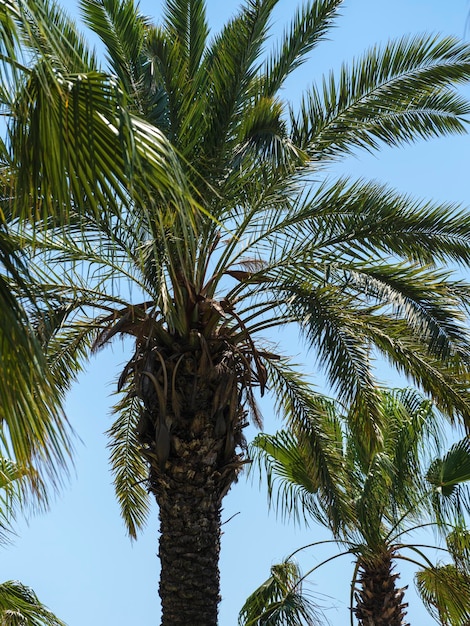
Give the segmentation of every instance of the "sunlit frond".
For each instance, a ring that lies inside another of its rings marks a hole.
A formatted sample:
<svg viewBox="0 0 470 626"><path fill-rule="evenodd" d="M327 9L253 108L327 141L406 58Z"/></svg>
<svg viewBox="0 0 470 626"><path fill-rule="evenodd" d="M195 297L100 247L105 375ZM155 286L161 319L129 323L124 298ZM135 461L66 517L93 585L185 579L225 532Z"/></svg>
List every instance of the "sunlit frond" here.
<svg viewBox="0 0 470 626"><path fill-rule="evenodd" d="M22 47L36 59L42 57L49 60L50 67L59 66L69 75L98 70L98 61L83 35L79 32L76 23L55 0L34 0L27 3L7 3L10 9L16 18L16 25L20 34Z"/></svg>
<svg viewBox="0 0 470 626"><path fill-rule="evenodd" d="M307 4L297 10L289 29L285 31L284 36L277 49L268 59L263 78L263 93L267 96L272 96L279 91L285 80L289 76L302 64L306 61L306 57L320 42L333 24L343 0L316 0Z"/></svg>
<svg viewBox="0 0 470 626"><path fill-rule="evenodd" d="M468 238L469 228L466 209L450 204L438 204L427 201L420 201L381 184L362 180L354 181L345 178L322 184L278 221L272 231L275 235L288 234L293 250L304 250L304 254L318 255L322 253L359 260L370 255L374 258L392 255L401 258L405 256L426 265L436 264L440 261L467 262L469 258ZM271 237L271 229L267 228L264 236Z"/></svg>
<svg viewBox="0 0 470 626"><path fill-rule="evenodd" d="M468 48L457 40L449 38L439 40L432 36L404 38L390 43L382 48L374 48L362 58L343 68L338 79L332 74L324 80L321 89L313 89L303 98L299 116L292 115L293 133L294 142L309 151L313 159L317 161L332 159L358 148L377 150L381 142L393 145L444 134L464 132L463 116L469 112L468 103L452 88L456 83L464 81L468 74L470 58Z"/></svg>
<svg viewBox="0 0 470 626"><path fill-rule="evenodd" d="M311 593L307 593L303 588L301 571L294 561L285 561L271 567L271 576L262 585L249 596L240 612L238 622L239 626L315 626L324 623L321 609Z"/></svg>
<svg viewBox="0 0 470 626"><path fill-rule="evenodd" d="M449 626L466 626L470 618L470 579L469 574L450 564L419 571L416 575L416 584L419 594L429 611L439 623Z"/></svg>
<svg viewBox="0 0 470 626"><path fill-rule="evenodd" d="M6 626L65 626L64 622L60 620L41 603L32 589L17 581L8 581L0 584L0 622Z"/></svg>
<svg viewBox="0 0 470 626"><path fill-rule="evenodd" d="M135 539L138 533L145 525L149 512L149 494L146 485L148 478L148 468L139 452L140 445L138 439L139 420L143 419L142 414L142 409L137 400L125 394L113 409L117 416L114 423L108 432L110 439L108 446L110 450L110 459L114 480L116 494L121 510L121 514L130 537Z"/></svg>
<svg viewBox="0 0 470 626"><path fill-rule="evenodd" d="M145 64L145 56L142 49L144 44L147 22L139 10L131 0L122 2L118 0L83 0L80 4L81 12L86 24L100 37L106 48L108 62L114 73L118 76L127 92L135 99L138 111L144 85L142 84Z"/></svg>
<svg viewBox="0 0 470 626"><path fill-rule="evenodd" d="M210 76L210 98L208 102L211 112L211 117L204 141L204 156L215 169L214 173L207 171L206 176L220 172L220 165L216 162L224 156L233 144L232 136L237 124L238 113L248 97L250 84L256 74L258 67L260 50L266 38L270 15L279 0L267 0L263 2L249 0L236 17L231 20L214 40L207 53L206 66Z"/></svg>

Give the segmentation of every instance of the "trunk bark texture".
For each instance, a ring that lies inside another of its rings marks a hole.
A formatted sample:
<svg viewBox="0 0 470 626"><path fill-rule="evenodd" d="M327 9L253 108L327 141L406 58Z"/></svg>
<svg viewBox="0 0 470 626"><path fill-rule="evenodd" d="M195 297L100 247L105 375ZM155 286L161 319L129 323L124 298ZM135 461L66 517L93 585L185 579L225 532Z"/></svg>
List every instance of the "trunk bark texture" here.
<svg viewBox="0 0 470 626"><path fill-rule="evenodd" d="M155 347L135 359L136 391L143 402L144 409L137 430L142 452L149 465L149 487L158 502L161 534L159 548L161 570L159 591L162 603L162 626L217 626L219 597L219 563L222 499L236 480L242 463L242 455L236 451L244 446L242 431L246 423L246 414L241 401L241 382L232 355L222 348L209 358L208 351L197 349L174 352Z"/></svg>
<svg viewBox="0 0 470 626"><path fill-rule="evenodd" d="M219 587L219 568L221 508L222 497L227 490L219 472L214 470L214 448L219 447L212 437L206 437L185 444L178 440L179 460L173 462L166 472L164 479L154 475L152 482L160 513L160 532L159 556L161 561L160 594L162 602L162 626L215 626L218 621Z"/></svg>
<svg viewBox="0 0 470 626"><path fill-rule="evenodd" d="M397 588L396 584L399 574L393 572L394 566L391 554L385 554L381 558L364 560L360 563L360 573L359 577L360 589L355 593L356 605L354 611L360 626L410 626L405 620L407 603L403 603L405 588Z"/></svg>

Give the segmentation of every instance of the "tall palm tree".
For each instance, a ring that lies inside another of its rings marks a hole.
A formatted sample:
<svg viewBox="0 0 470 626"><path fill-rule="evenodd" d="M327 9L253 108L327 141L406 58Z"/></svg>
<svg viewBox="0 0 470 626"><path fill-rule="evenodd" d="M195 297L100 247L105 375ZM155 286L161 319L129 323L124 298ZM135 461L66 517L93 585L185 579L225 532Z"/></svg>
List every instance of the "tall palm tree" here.
<svg viewBox="0 0 470 626"><path fill-rule="evenodd" d="M383 392L382 406L384 418L380 445L365 454L360 436L349 428L349 416L342 414L334 402L319 398L316 417L312 417L310 428L305 424L297 433L281 431L275 435L259 435L252 444L259 461L267 469L272 498L277 490L278 497L275 502L290 514L313 517L332 532L334 538L346 553L354 555L355 565L351 594L352 612L360 626L404 626L407 605L404 601L405 588L399 588L399 573L395 571L397 560L402 559L421 564L423 568L418 574L418 586L427 607L435 608L435 591L440 586L439 602L442 614L461 615L469 598L469 576L461 567L432 565L423 546L405 543L406 533L431 524L448 532L449 525L457 524L456 530L448 536L454 538L454 545L461 545L466 532L458 526L469 507L469 491L465 481L470 480L470 440L466 438L451 447L447 454L429 464L432 451L439 448L439 435L431 403L412 390ZM245 624L243 611L240 615L240 624ZM448 552L456 554L448 542ZM404 555L411 549L412 557Z"/></svg>
<svg viewBox="0 0 470 626"><path fill-rule="evenodd" d="M30 256L29 269L47 294L48 307L35 317L55 378L65 390L89 355L119 336L131 337L134 346L117 383L116 421L109 434L117 494L130 535L134 537L146 519L149 491L159 503L162 617L163 626L217 623L221 503L245 463L243 430L248 419L261 423L255 394L271 391L283 416L299 419L310 413L312 390L263 337L272 327L295 325L316 352L341 400L352 406L351 417L370 448L376 446L381 416L371 358L374 348L424 388L449 416L467 421L470 406L467 388L468 334L464 322L470 289L447 272L447 262L469 264L470 228L466 213L456 207L416 201L377 183L323 177L329 165L351 152L464 131L469 104L456 93L456 86L470 77L470 48L451 38L410 37L374 49L307 91L296 108L285 99L284 82L327 35L337 16L342 0L312 0L298 10L278 45L266 52L270 20L278 0L248 0L221 31L210 39L204 0L166 0L161 24L156 26L129 0L81 0L82 17L105 46L107 65L103 70L72 22L50 0L2 1L3 46L13 45L15 53L0 57L5 109L9 118L5 148L18 244ZM22 221L29 217L35 227L21 230Z"/></svg>

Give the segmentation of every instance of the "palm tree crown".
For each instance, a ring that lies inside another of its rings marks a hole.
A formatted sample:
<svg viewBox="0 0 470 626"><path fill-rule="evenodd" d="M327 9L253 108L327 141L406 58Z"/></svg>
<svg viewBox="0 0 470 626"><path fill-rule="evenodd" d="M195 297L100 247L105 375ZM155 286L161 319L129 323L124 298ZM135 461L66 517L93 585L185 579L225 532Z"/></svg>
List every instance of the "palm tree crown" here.
<svg viewBox="0 0 470 626"><path fill-rule="evenodd" d="M470 262L469 227L466 213L453 206L419 202L376 183L323 177L328 166L351 152L464 131L469 104L457 94L456 86L470 77L470 48L452 38L408 37L373 49L305 93L297 107L287 101L282 88L287 78L314 51L336 19L342 0L313 0L298 9L279 44L267 52L269 25L277 0L247 0L221 32L210 38L203 0L166 0L161 24L155 25L129 0L81 0L84 22L102 39L108 66L103 71L74 24L49 0L32 0L27 4L3 1L1 76L4 107L9 117L3 157L12 213L10 223L30 261L35 282L43 287L43 313L33 312L56 381L64 391L91 352L124 335L133 338L134 349L118 381L117 419L109 434L117 494L132 537L146 519L148 490L156 496L160 508L163 624L215 624L218 599L218 570L221 501L242 468L246 418L261 423L254 392L272 391L284 416L300 418L310 412L311 390L285 358L263 338L273 326L295 324L316 352L341 400L354 407L355 426L374 447L381 415L371 359L375 349L418 383L451 416L468 420L467 366L469 345L465 319L469 288L446 272L446 264ZM19 232L23 220L33 226Z"/></svg>

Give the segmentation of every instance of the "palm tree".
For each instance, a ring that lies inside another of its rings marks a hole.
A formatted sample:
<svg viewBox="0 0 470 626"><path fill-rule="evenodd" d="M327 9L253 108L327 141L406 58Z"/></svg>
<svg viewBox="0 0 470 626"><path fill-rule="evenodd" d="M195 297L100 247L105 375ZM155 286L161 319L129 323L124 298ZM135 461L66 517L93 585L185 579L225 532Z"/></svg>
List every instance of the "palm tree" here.
<svg viewBox="0 0 470 626"><path fill-rule="evenodd" d="M432 449L439 448L439 435L431 403L410 389L382 393L383 424L380 444L372 451L366 451L360 436L349 428L349 416L341 414L335 402L318 398L316 417L313 412L310 425L304 424L298 432L281 431L275 435L259 435L252 444L259 462L268 472L271 499L277 490L276 503L290 515L312 516L331 531L335 540L345 550L339 555L352 554L355 560L351 597L355 602L352 612L361 626L404 626L407 605L404 601L405 588L398 587L399 573L395 571L397 559L404 559L422 565L423 569L417 574L418 587L427 607L434 607L439 601L441 613L461 616L469 596L469 571L450 565L434 566L425 553L426 546L404 543L405 534L430 525L447 530L451 524L457 524L456 530L448 536L454 538L454 545L461 545L467 533L458 526L469 507L469 486L461 483L470 480L470 440L466 438L451 447L444 457L435 459L426 470ZM448 542L448 553L457 555ZM411 550L414 556L407 556L403 553ZM241 612L240 624L246 623ZM439 589L437 600L434 592Z"/></svg>
<svg viewBox="0 0 470 626"><path fill-rule="evenodd" d="M330 164L360 148L371 150L464 130L470 105L456 93L456 85L470 78L470 48L451 38L409 37L374 49L306 93L296 108L287 101L281 87L324 38L337 17L342 0L313 0L298 10L277 47L264 54L275 0L248 0L221 32L210 39L203 0L166 0L161 24L156 26L129 0L81 0L84 22L102 39L108 65L103 71L73 23L49 0L3 1L3 46L18 40L26 53L0 56L5 107L8 118L5 161L19 246L29 255L29 269L46 294L47 308L33 315L54 375L64 391L90 354L122 335L134 344L117 384L116 420L109 434L116 491L130 535L135 536L147 517L149 491L158 502L161 527L160 548L163 625L216 624L219 593L220 514L222 501L245 463L243 430L249 418L261 424L255 395L270 390L283 417L301 419L310 412L312 391L290 362L262 337L275 327L295 324L317 354L341 400L352 407L350 420L374 449L381 417L372 364L374 349L414 380L453 418L467 421L470 407L467 388L468 334L464 324L469 288L446 271L448 262L469 264L470 225L466 213L456 207L417 201L376 183L322 177Z"/></svg>

